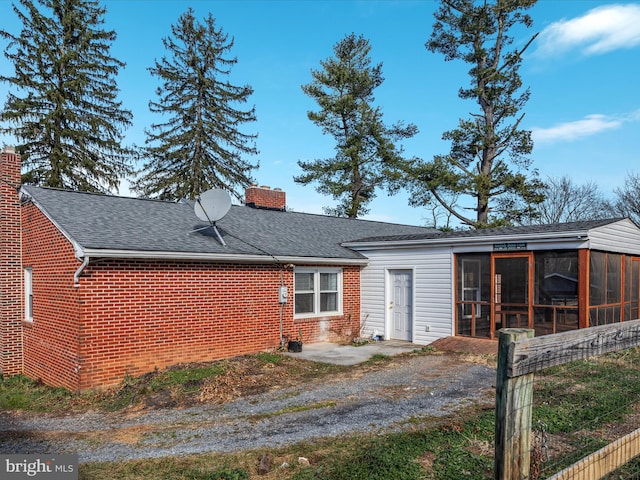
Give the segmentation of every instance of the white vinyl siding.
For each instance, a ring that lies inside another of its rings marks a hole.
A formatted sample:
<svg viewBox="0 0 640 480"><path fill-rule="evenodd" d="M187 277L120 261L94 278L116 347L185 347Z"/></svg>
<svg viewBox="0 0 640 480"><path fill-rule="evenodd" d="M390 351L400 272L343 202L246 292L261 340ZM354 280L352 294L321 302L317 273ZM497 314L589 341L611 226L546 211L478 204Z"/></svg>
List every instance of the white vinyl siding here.
<svg viewBox="0 0 640 480"><path fill-rule="evenodd" d="M361 313L362 335L366 336L371 335L375 329L386 338L389 338L389 304L389 271L408 269L413 270L413 342L419 344L427 344L439 338L453 335L453 270L451 249L447 247L438 248L357 250L369 258L370 262L361 272Z"/></svg>
<svg viewBox="0 0 640 480"><path fill-rule="evenodd" d="M636 255L640 255L640 232L632 221L625 219L617 222L593 229L589 231L590 248L596 250Z"/></svg>

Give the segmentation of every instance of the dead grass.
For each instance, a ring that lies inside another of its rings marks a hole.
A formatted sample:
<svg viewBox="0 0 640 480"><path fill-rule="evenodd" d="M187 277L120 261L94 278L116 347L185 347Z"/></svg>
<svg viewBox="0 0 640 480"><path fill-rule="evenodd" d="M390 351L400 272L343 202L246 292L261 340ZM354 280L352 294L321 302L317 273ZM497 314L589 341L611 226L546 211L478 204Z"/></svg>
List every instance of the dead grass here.
<svg viewBox="0 0 640 480"><path fill-rule="evenodd" d="M204 363L177 365L166 369L153 371L140 376L127 378L116 387L75 395L67 391L63 395L53 389L25 378L18 381L3 384L2 398L8 400L0 405L5 410L17 413L42 412L57 414L95 410L125 413L129 415L140 414L147 410L167 408L184 408L203 404L224 403L243 397L297 386L320 379L324 382L354 380L377 371L387 368L397 362L404 362L414 356L435 355L447 357L452 363L475 362L486 364L488 360L483 355L462 357L456 353L448 353L430 349L425 351L417 350L413 352L392 357L382 357L354 366L345 366L307 361L285 355L279 352L267 352ZM17 397L20 402L10 400Z"/></svg>
<svg viewBox="0 0 640 480"><path fill-rule="evenodd" d="M350 375L347 368L341 366L320 364L296 359L277 353L267 353L232 358L206 364L179 365L163 371L153 372L125 383L117 388L97 393L94 402L84 400L83 407L90 408L99 405L112 410L126 409L128 413L160 408L184 408L200 404L225 403L243 397L277 390L301 384L319 377ZM195 380L154 388L154 383L158 383L157 377L176 371L200 368L207 368L213 365L217 373Z"/></svg>
<svg viewBox="0 0 640 480"><path fill-rule="evenodd" d="M493 368L497 368L497 355L493 354L464 353L460 355L460 359L465 362L483 365Z"/></svg>

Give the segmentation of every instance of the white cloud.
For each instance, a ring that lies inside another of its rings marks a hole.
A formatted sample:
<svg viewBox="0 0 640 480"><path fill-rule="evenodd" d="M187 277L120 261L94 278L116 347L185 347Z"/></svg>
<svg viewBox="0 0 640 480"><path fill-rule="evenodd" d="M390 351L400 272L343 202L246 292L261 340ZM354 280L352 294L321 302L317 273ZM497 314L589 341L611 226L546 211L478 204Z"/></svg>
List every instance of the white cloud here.
<svg viewBox="0 0 640 480"><path fill-rule="evenodd" d="M573 49L580 49L584 55L593 55L605 53L616 49L631 48L640 45L640 4L615 4L595 8L589 11L583 16L567 20L563 19L550 25L541 32L537 40L539 45L536 54L547 56L554 56Z"/></svg>
<svg viewBox="0 0 640 480"><path fill-rule="evenodd" d="M580 120L555 125L549 128L532 128L532 135L534 143L549 143L559 141L573 141L580 138L594 135L604 131L618 128L624 123L624 119L616 118L598 114L591 114Z"/></svg>

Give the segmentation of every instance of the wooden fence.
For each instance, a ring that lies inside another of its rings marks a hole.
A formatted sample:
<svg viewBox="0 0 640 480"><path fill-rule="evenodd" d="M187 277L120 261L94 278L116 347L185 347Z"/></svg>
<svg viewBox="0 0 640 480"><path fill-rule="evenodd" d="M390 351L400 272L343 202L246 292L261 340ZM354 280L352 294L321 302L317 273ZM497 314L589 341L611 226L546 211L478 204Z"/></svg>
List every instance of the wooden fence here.
<svg viewBox="0 0 640 480"><path fill-rule="evenodd" d="M529 478L530 470L532 406L533 402L533 374L547 368L607 353L640 346L640 320L626 322L566 332L534 338L534 331L526 329L500 329L496 392L495 456L495 479L500 480L525 480ZM583 479L596 480L613 471L640 453L640 433L635 432L590 455L556 475L553 479ZM615 444L621 442L625 447L615 449Z"/></svg>

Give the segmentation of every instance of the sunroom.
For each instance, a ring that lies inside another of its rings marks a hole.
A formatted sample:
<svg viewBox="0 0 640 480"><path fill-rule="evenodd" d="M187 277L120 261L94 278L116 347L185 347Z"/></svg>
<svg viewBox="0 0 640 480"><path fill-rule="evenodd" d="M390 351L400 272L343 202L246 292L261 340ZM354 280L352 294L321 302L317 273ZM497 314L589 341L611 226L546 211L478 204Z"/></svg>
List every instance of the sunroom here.
<svg viewBox="0 0 640 480"><path fill-rule="evenodd" d="M534 329L537 336L575 329L620 322L639 318L640 286L640 256L585 249L557 250L518 251L517 244L507 244L490 253L464 253L456 254L455 276L456 280L456 335L494 338L500 328L524 327Z"/></svg>
<svg viewBox="0 0 640 480"><path fill-rule="evenodd" d="M537 336L640 318L640 228L629 219L607 219L560 224L525 226L478 230L371 238L344 244L368 257L368 264L361 273L361 302L362 330L364 334L376 334L386 339L408 340L420 344L426 344L443 337L455 335L495 339L500 328L517 327L534 329Z"/></svg>

